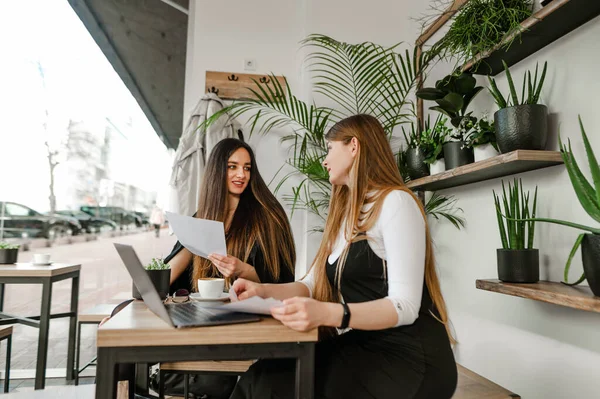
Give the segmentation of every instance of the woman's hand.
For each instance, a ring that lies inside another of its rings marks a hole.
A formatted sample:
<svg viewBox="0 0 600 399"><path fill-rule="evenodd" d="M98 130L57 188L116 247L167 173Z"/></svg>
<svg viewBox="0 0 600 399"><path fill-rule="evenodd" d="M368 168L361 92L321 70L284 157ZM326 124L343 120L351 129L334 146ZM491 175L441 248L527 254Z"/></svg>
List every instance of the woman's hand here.
<svg viewBox="0 0 600 399"><path fill-rule="evenodd" d="M255 296L264 297L265 293L264 287L262 284L253 282L249 280L241 278L238 278L234 283L232 287L236 294L239 300L243 300Z"/></svg>
<svg viewBox="0 0 600 399"><path fill-rule="evenodd" d="M340 326L343 314L343 308L340 304L321 302L311 298L303 297L294 297L283 301L283 306L275 307L271 309L272 316L288 327L294 330L303 332L308 331L320 326Z"/></svg>
<svg viewBox="0 0 600 399"><path fill-rule="evenodd" d="M243 262L239 259L233 256L229 255L225 256L213 253L209 255L208 259L214 264L222 275L227 278L232 277L236 277L248 271L251 266Z"/></svg>

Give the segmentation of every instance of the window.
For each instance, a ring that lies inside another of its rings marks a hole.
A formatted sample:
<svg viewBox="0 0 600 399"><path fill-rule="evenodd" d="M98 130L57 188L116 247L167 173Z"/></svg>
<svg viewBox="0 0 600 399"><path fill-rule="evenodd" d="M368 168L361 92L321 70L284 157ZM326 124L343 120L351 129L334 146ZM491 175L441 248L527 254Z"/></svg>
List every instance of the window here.
<svg viewBox="0 0 600 399"><path fill-rule="evenodd" d="M5 209L7 214L11 216L22 217L30 216L34 216L36 213L32 210L24 206L12 203L6 203L6 205Z"/></svg>

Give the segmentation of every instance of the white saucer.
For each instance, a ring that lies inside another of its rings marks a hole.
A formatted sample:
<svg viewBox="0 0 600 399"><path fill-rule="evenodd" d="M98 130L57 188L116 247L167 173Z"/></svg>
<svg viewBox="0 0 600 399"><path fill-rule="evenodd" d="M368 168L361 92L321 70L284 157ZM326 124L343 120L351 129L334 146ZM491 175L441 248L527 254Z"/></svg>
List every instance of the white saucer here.
<svg viewBox="0 0 600 399"><path fill-rule="evenodd" d="M41 263L37 263L31 262L32 265L37 266L47 266L52 264L53 263L55 262L51 261L49 262Z"/></svg>
<svg viewBox="0 0 600 399"><path fill-rule="evenodd" d="M205 302L210 301L224 301L229 300L229 294L227 293L223 293L220 298L205 298L201 297L199 293L190 293L190 298L195 301Z"/></svg>

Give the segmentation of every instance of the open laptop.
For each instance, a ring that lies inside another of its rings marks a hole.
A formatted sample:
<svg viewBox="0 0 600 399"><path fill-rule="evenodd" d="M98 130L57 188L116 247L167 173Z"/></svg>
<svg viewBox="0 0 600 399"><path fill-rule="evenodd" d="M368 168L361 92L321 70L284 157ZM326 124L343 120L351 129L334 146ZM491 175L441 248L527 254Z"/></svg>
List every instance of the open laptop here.
<svg viewBox="0 0 600 399"><path fill-rule="evenodd" d="M164 304L157 291L134 250L132 246L123 244L113 243L125 265L145 303L151 311L170 325L178 328L241 323L259 321L260 317L252 314L240 313L214 309L203 308L201 303L195 302L188 302L180 304Z"/></svg>

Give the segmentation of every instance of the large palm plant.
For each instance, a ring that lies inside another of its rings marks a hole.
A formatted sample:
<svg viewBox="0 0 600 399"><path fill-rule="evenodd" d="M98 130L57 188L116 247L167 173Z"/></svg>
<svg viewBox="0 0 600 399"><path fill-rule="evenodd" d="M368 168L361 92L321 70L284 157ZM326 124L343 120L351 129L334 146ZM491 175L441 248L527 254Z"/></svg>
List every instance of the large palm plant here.
<svg viewBox="0 0 600 399"><path fill-rule="evenodd" d="M325 221L331 189L327 172L322 165L327 149L324 136L328 128L337 121L351 115L362 113L373 115L381 122L387 135L391 138L395 127L411 121L411 96L423 72L432 59L432 54L406 50L397 52L399 45L385 47L369 42L354 44L342 43L328 36L313 34L301 43L311 49L307 59L312 75L314 92L332 101L336 106L330 107L304 103L294 95L286 79L283 86L273 75L268 80L254 81L254 86L249 88L249 98L235 102L207 120L205 124L210 124L225 114L235 118L241 115L250 115L251 134L257 132L265 134L275 129L284 128L292 132L282 140L291 144L291 155L287 163L293 167L293 171L281 177L276 188L277 192L290 177L300 175L300 180L284 198L292 204L292 210L299 208L307 209ZM447 218L448 211L441 214Z"/></svg>

